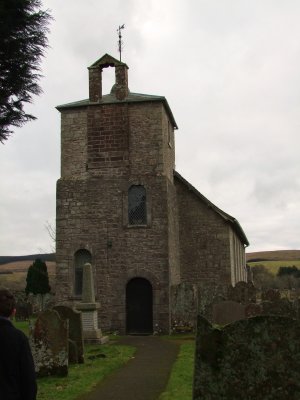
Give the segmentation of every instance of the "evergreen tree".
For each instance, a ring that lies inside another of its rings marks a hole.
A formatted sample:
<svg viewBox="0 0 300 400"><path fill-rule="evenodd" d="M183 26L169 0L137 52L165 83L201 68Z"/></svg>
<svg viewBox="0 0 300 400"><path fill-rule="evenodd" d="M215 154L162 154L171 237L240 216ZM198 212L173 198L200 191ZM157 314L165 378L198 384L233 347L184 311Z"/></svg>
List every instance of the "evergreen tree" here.
<svg viewBox="0 0 300 400"><path fill-rule="evenodd" d="M21 126L26 122L30 120L36 119L33 115L29 114L24 111L24 104L32 102L32 95L37 95L41 93L41 89L37 83L40 77L40 62L48 43L46 34L48 33L48 25L51 18L50 14L46 11L40 10L41 4L41 0L0 0L0 142L5 141L12 132L10 126Z"/></svg>
<svg viewBox="0 0 300 400"><path fill-rule="evenodd" d="M27 273L26 282L26 286L25 290L26 294L32 293L36 295L37 294L45 294L50 292L51 288L49 284L49 280L47 268L46 263L39 259L36 259L33 264L29 268Z"/></svg>

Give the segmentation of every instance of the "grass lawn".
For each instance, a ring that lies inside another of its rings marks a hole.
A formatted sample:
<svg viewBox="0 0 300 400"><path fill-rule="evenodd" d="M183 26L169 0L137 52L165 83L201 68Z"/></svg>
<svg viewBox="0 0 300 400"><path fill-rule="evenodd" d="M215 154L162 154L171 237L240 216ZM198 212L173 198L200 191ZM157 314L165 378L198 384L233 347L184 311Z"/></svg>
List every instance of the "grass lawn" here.
<svg viewBox="0 0 300 400"><path fill-rule="evenodd" d="M69 365L69 373L67 377L47 377L38 379L38 395L37 400L74 400L80 395L92 390L97 384L108 375L126 363L134 354L135 348L128 346L118 345L114 343L115 337L112 336L110 344L104 345L85 345L85 364ZM191 400L192 396L193 374L194 362L195 342L193 336L189 335L174 335L164 337L165 340L178 340L181 344L177 359L172 368L168 384L165 390L158 399L160 400ZM26 334L28 334L28 322L14 322L17 328L21 329ZM94 356L102 355L98 358Z"/></svg>
<svg viewBox="0 0 300 400"><path fill-rule="evenodd" d="M38 378L38 393L37 400L74 400L79 396L89 391L108 375L123 365L132 358L135 352L135 348L130 346L118 345L114 343L115 337L112 337L109 344L103 345L85 345L85 364L79 364L69 365L69 372L67 377L50 377ZM29 326L28 321L20 322L14 321L15 326L27 335L29 331Z"/></svg>
<svg viewBox="0 0 300 400"><path fill-rule="evenodd" d="M91 390L103 379L109 374L123 365L132 357L135 351L134 347L112 344L108 344L106 345L93 345L85 346L85 364L69 365L69 373L67 377L57 378L59 377L47 377L38 379L38 393L37 400L75 400L78 396ZM93 356L102 354L101 358L94 358ZM94 359L88 359L91 355Z"/></svg>
<svg viewBox="0 0 300 400"><path fill-rule="evenodd" d="M179 353L176 361L172 368L168 384L165 391L161 395L158 400L191 400L192 398L193 375L194 369L194 364L195 342L188 340L187 342L181 344Z"/></svg>

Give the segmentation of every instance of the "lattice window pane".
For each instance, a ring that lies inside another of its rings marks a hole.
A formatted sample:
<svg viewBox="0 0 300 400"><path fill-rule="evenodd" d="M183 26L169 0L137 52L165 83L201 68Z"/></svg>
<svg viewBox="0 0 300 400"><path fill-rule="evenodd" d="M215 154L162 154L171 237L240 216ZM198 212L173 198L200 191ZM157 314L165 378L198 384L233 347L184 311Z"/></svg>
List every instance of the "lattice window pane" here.
<svg viewBox="0 0 300 400"><path fill-rule="evenodd" d="M146 191L143 185L135 185L131 186L128 192L128 219L130 225L147 225L146 199Z"/></svg>

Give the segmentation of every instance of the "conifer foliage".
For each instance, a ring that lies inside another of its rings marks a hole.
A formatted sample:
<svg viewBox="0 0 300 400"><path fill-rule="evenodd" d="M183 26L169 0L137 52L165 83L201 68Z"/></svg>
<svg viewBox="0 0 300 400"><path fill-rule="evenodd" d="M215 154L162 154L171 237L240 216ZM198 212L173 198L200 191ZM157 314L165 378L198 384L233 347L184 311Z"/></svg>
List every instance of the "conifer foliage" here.
<svg viewBox="0 0 300 400"><path fill-rule="evenodd" d="M12 132L11 127L14 126L19 127L28 121L36 119L33 115L26 113L24 109L24 104L32 102L32 96L41 94L41 89L38 83L40 76L40 63L48 44L47 36L48 30L48 25L51 19L49 12L40 10L41 0L0 0L0 141L4 142Z"/></svg>
<svg viewBox="0 0 300 400"><path fill-rule="evenodd" d="M25 293L27 294L31 293L35 295L38 294L45 294L50 292L51 288L49 284L49 280L47 268L46 263L40 259L36 259L33 264L29 268L27 273Z"/></svg>

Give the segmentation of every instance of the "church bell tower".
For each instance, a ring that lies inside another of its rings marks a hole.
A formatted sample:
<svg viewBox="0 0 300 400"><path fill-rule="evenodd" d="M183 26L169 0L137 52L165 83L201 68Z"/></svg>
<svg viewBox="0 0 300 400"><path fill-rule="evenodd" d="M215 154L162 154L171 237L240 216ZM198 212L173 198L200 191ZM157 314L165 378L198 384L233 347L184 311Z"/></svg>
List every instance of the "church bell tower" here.
<svg viewBox="0 0 300 400"><path fill-rule="evenodd" d="M180 282L178 232L176 213L176 196L173 178L175 159L174 130L177 126L167 101L164 97L129 92L128 84L128 65L106 54L89 67L89 99L57 106L61 116L61 177L57 183L57 297L59 301L75 304L81 300L83 265L87 262L92 263L96 298L100 303L99 322L103 331L117 330L121 333L135 334L152 333L156 330L170 332L170 286ZM115 82L109 94L102 94L102 75L109 66L115 69Z"/></svg>

